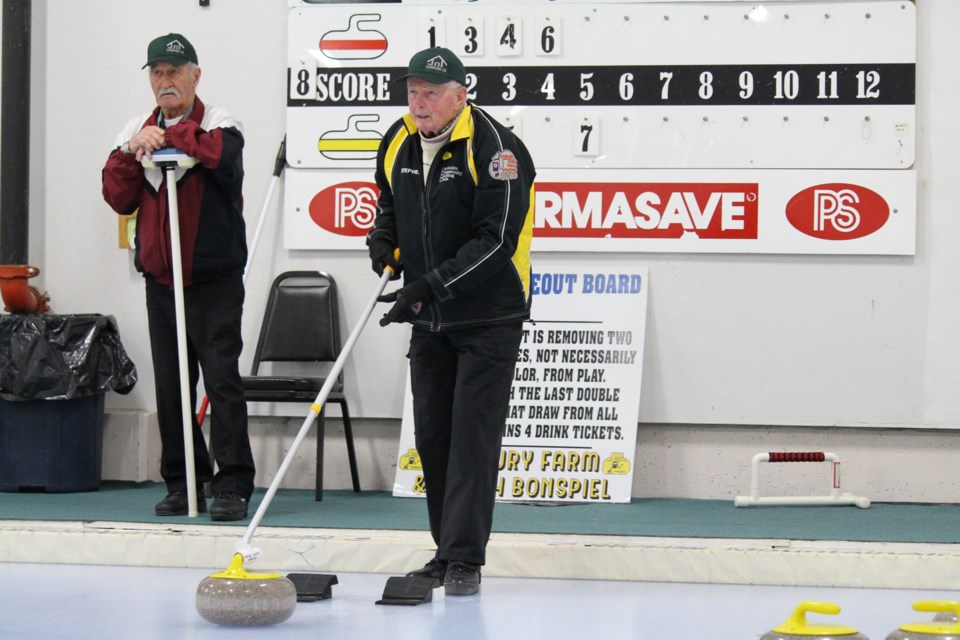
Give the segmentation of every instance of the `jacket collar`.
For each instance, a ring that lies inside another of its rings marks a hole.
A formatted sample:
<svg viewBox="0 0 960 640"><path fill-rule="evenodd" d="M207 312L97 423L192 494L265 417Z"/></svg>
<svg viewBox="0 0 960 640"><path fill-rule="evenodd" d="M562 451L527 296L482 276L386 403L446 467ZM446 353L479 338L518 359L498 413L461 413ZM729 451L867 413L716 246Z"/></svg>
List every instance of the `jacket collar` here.
<svg viewBox="0 0 960 640"><path fill-rule="evenodd" d="M472 133L473 125L472 116L472 105L467 103L458 118L451 132L451 140L469 138Z"/></svg>

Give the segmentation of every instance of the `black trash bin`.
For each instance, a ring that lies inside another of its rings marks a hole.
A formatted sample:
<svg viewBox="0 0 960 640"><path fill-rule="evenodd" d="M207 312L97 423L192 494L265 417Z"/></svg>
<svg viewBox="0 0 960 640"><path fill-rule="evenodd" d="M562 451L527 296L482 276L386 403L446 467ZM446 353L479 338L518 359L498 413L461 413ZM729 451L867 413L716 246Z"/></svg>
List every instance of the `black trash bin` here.
<svg viewBox="0 0 960 640"><path fill-rule="evenodd" d="M96 314L74 315L15 315L0 315L0 492L72 492L96 490L100 487L105 393L112 390L122 394L128 393L137 381L136 368L123 349L115 318Z"/></svg>

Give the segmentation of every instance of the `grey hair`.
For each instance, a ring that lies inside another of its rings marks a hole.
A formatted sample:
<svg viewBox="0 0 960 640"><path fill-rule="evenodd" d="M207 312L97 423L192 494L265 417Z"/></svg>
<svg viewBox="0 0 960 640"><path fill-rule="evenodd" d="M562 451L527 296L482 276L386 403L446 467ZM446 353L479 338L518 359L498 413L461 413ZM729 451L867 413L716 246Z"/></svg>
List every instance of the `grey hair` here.
<svg viewBox="0 0 960 640"><path fill-rule="evenodd" d="M187 71L193 74L194 70L199 69L199 66L191 61L189 61L177 66L185 67ZM151 71L156 63L152 63L147 69Z"/></svg>

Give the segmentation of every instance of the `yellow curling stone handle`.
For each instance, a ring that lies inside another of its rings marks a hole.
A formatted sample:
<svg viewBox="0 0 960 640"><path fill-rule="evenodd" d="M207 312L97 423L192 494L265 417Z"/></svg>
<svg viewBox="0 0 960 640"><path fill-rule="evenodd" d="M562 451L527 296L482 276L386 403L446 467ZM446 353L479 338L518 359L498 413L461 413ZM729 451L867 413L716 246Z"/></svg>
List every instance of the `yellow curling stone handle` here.
<svg viewBox="0 0 960 640"><path fill-rule="evenodd" d="M840 613L840 606L832 603L805 601L799 604L787 620L773 629L777 633L807 636L835 636L857 634L858 630L852 627L834 624L807 624L806 613L809 612L832 615Z"/></svg>
<svg viewBox="0 0 960 640"><path fill-rule="evenodd" d="M243 569L243 558L242 554L237 553L233 557L229 566L225 571L211 574L210 578L249 580L276 579L283 577L280 573L252 573L248 572Z"/></svg>
<svg viewBox="0 0 960 640"><path fill-rule="evenodd" d="M901 625L900 629L907 632L938 635L960 636L960 602L952 601L916 601L913 606L915 611L936 613L943 612L954 612L957 616L959 622L940 622L912 623Z"/></svg>

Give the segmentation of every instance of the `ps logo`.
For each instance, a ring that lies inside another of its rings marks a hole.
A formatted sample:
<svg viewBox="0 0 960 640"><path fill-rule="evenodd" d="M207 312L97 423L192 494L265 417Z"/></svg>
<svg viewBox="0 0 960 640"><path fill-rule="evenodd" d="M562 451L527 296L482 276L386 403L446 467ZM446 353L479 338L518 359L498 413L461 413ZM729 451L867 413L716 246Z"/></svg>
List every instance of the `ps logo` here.
<svg viewBox="0 0 960 640"><path fill-rule="evenodd" d="M786 205L786 217L792 226L806 235L823 240L850 240L867 236L881 229L890 217L890 206L880 194L863 186L844 183L829 183L809 187L794 195Z"/></svg>
<svg viewBox="0 0 960 640"><path fill-rule="evenodd" d="M859 203L859 197L854 191L847 189L836 191L820 189L815 189L814 194L813 227L814 231L823 232L829 223L837 232L848 233L856 229L860 222L860 215L857 209L853 205Z"/></svg>
<svg viewBox="0 0 960 640"><path fill-rule="evenodd" d="M372 226L376 210L377 193L372 187L366 187L344 188L339 187L335 189L335 225L341 228L351 226L367 229Z"/></svg>
<svg viewBox="0 0 960 640"><path fill-rule="evenodd" d="M327 187L313 197L309 206L310 217L320 227L334 234L346 236L364 236L372 226L375 218L378 192L374 184L366 182L347 182Z"/></svg>

